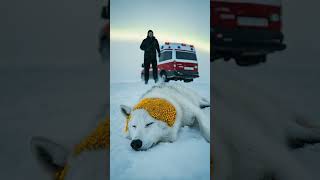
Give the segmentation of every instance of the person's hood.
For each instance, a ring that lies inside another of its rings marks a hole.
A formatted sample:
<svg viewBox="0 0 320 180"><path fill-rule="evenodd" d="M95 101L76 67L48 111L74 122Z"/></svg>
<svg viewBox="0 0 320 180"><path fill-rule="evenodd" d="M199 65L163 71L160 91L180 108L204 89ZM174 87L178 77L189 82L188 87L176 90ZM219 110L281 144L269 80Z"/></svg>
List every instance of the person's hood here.
<svg viewBox="0 0 320 180"><path fill-rule="evenodd" d="M149 32L153 32L152 33L154 32L152 30L148 30L147 34L147 38L151 38L148 36ZM151 37L154 38L154 37L155 36Z"/></svg>

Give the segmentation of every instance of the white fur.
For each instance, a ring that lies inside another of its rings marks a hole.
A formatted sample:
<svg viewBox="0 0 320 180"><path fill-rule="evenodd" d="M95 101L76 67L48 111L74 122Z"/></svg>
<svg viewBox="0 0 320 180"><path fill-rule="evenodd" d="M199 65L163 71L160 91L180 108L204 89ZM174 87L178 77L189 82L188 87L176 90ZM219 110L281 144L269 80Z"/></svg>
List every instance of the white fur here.
<svg viewBox="0 0 320 180"><path fill-rule="evenodd" d="M42 168L44 170L53 177L55 173L59 170L57 167L63 168L66 164L68 169L64 180L98 180L105 179L109 176L108 173L107 165L109 161L109 150L107 149L85 151L80 154L76 156L70 153L65 147L50 140L42 137L33 137L31 141L31 148L34 155L38 161ZM48 157L53 161L47 161ZM40 153L39 148L42 149Z"/></svg>
<svg viewBox="0 0 320 180"><path fill-rule="evenodd" d="M306 140L311 139L318 139L320 143L320 132L309 118L300 118L301 123L297 125L297 119L296 112L282 105L288 105L282 102L281 95L286 92L281 92L278 97L275 97L262 88L256 87L256 81L249 83L236 76L244 74L237 74L232 76L233 71L221 66L210 67L217 73L214 79L214 96L216 108L213 114L214 123L212 124L214 128L213 135L213 143L214 148L211 148L214 162L214 169L213 178L221 180L230 180L234 179L241 180L267 180L271 179L282 180L305 180L318 179L313 177L306 165L299 161L298 152L304 148L296 149L288 147L288 141L293 140L297 138ZM237 73L244 71L237 69ZM301 124L307 124L306 128Z"/></svg>
<svg viewBox="0 0 320 180"><path fill-rule="evenodd" d="M142 141L142 145L141 150L145 150L151 147L159 142L172 142L176 140L178 135L179 129L184 126L189 126L198 125L204 138L208 141L210 141L210 118L204 115L204 113L200 106L209 106L209 102L190 89L180 85L176 84L161 83L161 84L155 86L144 94L140 99L147 98L162 98L168 101L175 107L176 111L176 119L174 125L170 128L165 122L157 120L151 117L147 111L142 109L133 110L127 106L121 105L121 110L126 117L129 113L131 115L131 119L129 122L127 137L133 140L139 139ZM147 123L154 123L147 127Z"/></svg>
<svg viewBox="0 0 320 180"><path fill-rule="evenodd" d="M97 151L85 152L76 157L70 157L69 162L68 160L69 170L65 178L65 180L99 180L105 179L109 177L107 164L109 163L108 151L106 150L99 150Z"/></svg>

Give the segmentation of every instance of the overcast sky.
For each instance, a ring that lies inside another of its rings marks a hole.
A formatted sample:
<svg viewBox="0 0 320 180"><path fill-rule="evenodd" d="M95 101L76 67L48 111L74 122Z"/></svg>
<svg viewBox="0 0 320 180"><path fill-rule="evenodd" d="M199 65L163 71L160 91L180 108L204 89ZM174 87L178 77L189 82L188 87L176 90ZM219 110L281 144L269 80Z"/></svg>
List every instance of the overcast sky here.
<svg viewBox="0 0 320 180"><path fill-rule="evenodd" d="M48 65L85 64L100 63L100 57L97 49L98 43L98 36L102 22L100 18L101 2L90 0L36 0L28 1L2 0L0 3L0 61L1 66L21 66Z"/></svg>
<svg viewBox="0 0 320 180"><path fill-rule="evenodd" d="M209 51L210 41L210 11L210 0L164 0L160 1L156 0L135 0L133 4L131 0L117 0L115 1L111 1L111 38L113 39L138 40L139 41L146 36L148 30L152 29L155 35L161 42L170 41L178 41L192 44L204 50Z"/></svg>
<svg viewBox="0 0 320 180"><path fill-rule="evenodd" d="M180 42L194 45L196 49L199 63L200 78L196 81L209 82L210 70L209 65L210 57L209 53L210 45L210 0L165 0L161 1L151 0L136 0L133 4L131 0L117 0L111 2L111 24L110 28L111 34L111 60L110 64L111 70L111 82L134 81L140 80L141 65L143 61L143 52L139 48L141 42L147 35L147 30L152 29L160 44L167 41L172 42Z"/></svg>

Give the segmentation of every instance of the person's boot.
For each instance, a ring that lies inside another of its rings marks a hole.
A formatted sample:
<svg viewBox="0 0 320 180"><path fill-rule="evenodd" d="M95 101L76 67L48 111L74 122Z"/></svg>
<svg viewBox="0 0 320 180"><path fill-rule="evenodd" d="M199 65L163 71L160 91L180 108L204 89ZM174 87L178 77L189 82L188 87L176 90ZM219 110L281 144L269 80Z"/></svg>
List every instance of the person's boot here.
<svg viewBox="0 0 320 180"><path fill-rule="evenodd" d="M148 81L145 81L145 85L149 84L148 83Z"/></svg>
<svg viewBox="0 0 320 180"><path fill-rule="evenodd" d="M158 81L158 79L155 79L155 83L159 82Z"/></svg>

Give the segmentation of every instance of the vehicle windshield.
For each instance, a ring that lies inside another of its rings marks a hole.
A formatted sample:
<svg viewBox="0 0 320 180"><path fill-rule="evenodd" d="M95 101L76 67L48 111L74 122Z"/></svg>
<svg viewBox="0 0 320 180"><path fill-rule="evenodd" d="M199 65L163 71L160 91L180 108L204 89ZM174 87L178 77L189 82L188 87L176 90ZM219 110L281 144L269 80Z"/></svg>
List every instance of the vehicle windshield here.
<svg viewBox="0 0 320 180"><path fill-rule="evenodd" d="M161 57L160 55L159 62L161 62L167 60L172 59L172 51L163 51L165 52L161 52Z"/></svg>
<svg viewBox="0 0 320 180"><path fill-rule="evenodd" d="M186 52L176 51L176 59L180 59L189 60L197 61L197 58L195 53L191 52Z"/></svg>

